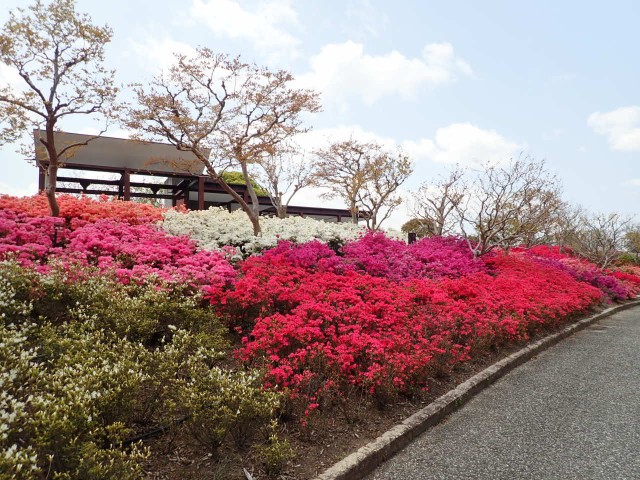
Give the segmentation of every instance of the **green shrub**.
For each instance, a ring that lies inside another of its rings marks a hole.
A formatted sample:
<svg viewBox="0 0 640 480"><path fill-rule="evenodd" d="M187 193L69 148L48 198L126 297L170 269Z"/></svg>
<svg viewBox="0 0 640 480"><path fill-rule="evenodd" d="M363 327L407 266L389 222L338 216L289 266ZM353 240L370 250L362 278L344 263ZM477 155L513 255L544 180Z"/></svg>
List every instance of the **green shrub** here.
<svg viewBox="0 0 640 480"><path fill-rule="evenodd" d="M277 423L274 419L270 425L270 429L271 433L268 440L267 444L259 446L258 450L264 462L266 472L270 477L274 477L282 473L287 463L293 456L293 449L287 440L279 438L277 434Z"/></svg>
<svg viewBox="0 0 640 480"><path fill-rule="evenodd" d="M215 453L229 435L238 448L244 448L254 433L263 431L273 417L281 404L282 394L266 389L262 385L262 376L258 371L236 372L224 370L218 367L209 368L197 355L190 360L190 376L182 382L177 391L174 405L182 409L189 416L187 427L194 438Z"/></svg>
<svg viewBox="0 0 640 480"><path fill-rule="evenodd" d="M228 350L225 330L209 310L200 307L200 299L180 296L180 288L172 291L159 289L157 285L121 285L112 279L75 271L67 272L56 268L45 275L23 268L12 262L0 262L0 472L9 472L7 478L33 478L38 476L63 479L125 479L141 477L139 462L148 453L140 447L121 448L122 441L131 433L133 424L151 422L155 414L165 406L168 394L179 381L189 375L193 354L208 366L214 365ZM178 328L174 323L191 329Z"/></svg>
<svg viewBox="0 0 640 480"><path fill-rule="evenodd" d="M92 345L93 349L71 348L68 356L63 355L52 361L42 361L40 351L32 344L37 326L30 324L17 327L10 325L0 325L0 454L0 471L6 472L7 478L31 478L51 474L51 478L74 479L98 478L105 479L132 479L141 477L139 462L147 452L135 445L128 451L110 448L120 443L127 430L120 422L109 423L100 410L116 390L121 392L126 388L116 384L122 379L113 375L104 378L107 368L95 371L96 362L90 362L87 357L100 355L93 338L82 339L79 344ZM131 356L121 359L116 368L131 366ZM83 361L77 362L79 352L85 350ZM90 472L100 472L99 476L88 476Z"/></svg>

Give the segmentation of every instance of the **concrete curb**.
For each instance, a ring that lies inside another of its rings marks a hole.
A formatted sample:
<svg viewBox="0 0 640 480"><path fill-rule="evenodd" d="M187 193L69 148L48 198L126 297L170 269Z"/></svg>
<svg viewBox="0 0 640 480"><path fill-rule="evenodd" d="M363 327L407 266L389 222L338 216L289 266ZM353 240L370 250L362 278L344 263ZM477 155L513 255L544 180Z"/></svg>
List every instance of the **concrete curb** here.
<svg viewBox="0 0 640 480"><path fill-rule="evenodd" d="M422 433L462 406L475 395L521 364L567 337L613 314L632 307L640 305L640 300L634 300L627 303L609 308L593 316L580 320L557 333L547 336L499 361L472 377L400 423L396 425L372 442L362 447L317 476L314 480L357 480L362 478L401 450Z"/></svg>

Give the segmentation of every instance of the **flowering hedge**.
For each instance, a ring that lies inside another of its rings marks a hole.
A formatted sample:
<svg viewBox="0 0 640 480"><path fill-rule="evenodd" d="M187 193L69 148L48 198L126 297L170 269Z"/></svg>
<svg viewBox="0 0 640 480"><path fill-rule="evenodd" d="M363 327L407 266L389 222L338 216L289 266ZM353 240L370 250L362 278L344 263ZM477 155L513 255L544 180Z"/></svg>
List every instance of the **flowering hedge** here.
<svg viewBox="0 0 640 480"><path fill-rule="evenodd" d="M525 339L539 328L553 325L570 314L584 311L604 297L600 290L576 280L569 274L538 262L525 255L498 255L491 257L486 266L493 274L480 270L455 278L414 278L398 282L388 275L378 277L340 265L330 253L316 245L312 247L281 247L260 257L252 257L243 263L241 276L223 299L210 298L214 305L233 327L244 334L240 356L244 361L267 368L270 384L288 388L297 396L304 398L311 410L323 403L347 398L355 389L369 391L380 402L396 394L426 387L434 376L469 358L474 351L518 339Z"/></svg>
<svg viewBox="0 0 640 480"><path fill-rule="evenodd" d="M268 217L261 217L262 236L254 237L252 226L244 212L240 210L229 212L222 208L212 208L202 211L192 211L185 213L170 210L165 213L162 225L165 230L174 235L187 235L198 242L200 248L213 249L231 246L240 248L245 255L259 252L276 246L279 241L285 240L297 243L304 243L316 239L326 243L333 242L340 245L348 240L356 238L364 233L363 227L348 223L334 223L318 221L311 218L291 217L283 219Z"/></svg>
<svg viewBox="0 0 640 480"><path fill-rule="evenodd" d="M88 197L80 197L62 194L57 197L60 208L60 217L79 225L89 222L93 222L102 219L112 219L132 224L144 224L161 220L164 210L148 204L110 199L106 196L101 196L98 201ZM29 197L16 197L0 194L0 211L7 210L19 213L23 213L31 217L47 217L50 213L47 197L41 194Z"/></svg>
<svg viewBox="0 0 640 480"><path fill-rule="evenodd" d="M378 232L372 232L357 240L349 242L342 248L345 257L366 272L374 276L382 276L397 280L412 278L436 278L445 276L456 277L486 270L486 265L480 260L474 258L465 241L461 239L440 237L426 238L409 245L402 241L388 238L385 234Z"/></svg>
<svg viewBox="0 0 640 480"><path fill-rule="evenodd" d="M353 224L332 224L299 217L284 219L262 218L263 236L255 238L244 213L216 209L192 212L166 211L146 205L61 196L64 219L47 217L44 197L17 198L1 196L0 205L0 259L10 256L52 279L55 272L81 268L102 273L128 287L158 282L177 295L204 295L227 326L243 338L236 355L245 362L267 372L266 384L288 390L303 402L307 411L348 398L353 391L370 394L382 404L392 396L428 387L434 377L488 349L529 337L532 333L554 325L601 302L630 298L640 292L640 269L630 267L615 271L602 271L590 263L554 246L498 252L475 260L463 240L452 238L428 238L410 245L380 233L367 233ZM129 330L105 309L95 323L146 341L169 324L164 318ZM134 322L132 313L146 303L155 304L157 296L139 293L128 309L125 323ZM234 265L226 259L240 248L243 259ZM95 314L78 307L93 319Z"/></svg>
<svg viewBox="0 0 640 480"><path fill-rule="evenodd" d="M235 270L219 251L198 250L196 244L188 238L169 235L154 225L139 225L113 220L98 220L94 223L86 223L71 230L63 219L50 217L35 217L9 210L0 210L0 258L12 253L25 265L37 266L41 271L46 271L50 261L96 266L105 271L114 271L122 281L143 280L152 275L164 281L191 283L195 285L206 285L209 291L221 291L235 276Z"/></svg>
<svg viewBox="0 0 640 480"><path fill-rule="evenodd" d="M527 250L520 250L537 259L569 273L576 279L590 284L602 290L615 300L624 300L632 297L640 293L636 279L640 279L640 277L632 275L628 277L620 272L603 271L595 265L584 259L574 256L570 250L561 251L560 247L540 246L536 246Z"/></svg>

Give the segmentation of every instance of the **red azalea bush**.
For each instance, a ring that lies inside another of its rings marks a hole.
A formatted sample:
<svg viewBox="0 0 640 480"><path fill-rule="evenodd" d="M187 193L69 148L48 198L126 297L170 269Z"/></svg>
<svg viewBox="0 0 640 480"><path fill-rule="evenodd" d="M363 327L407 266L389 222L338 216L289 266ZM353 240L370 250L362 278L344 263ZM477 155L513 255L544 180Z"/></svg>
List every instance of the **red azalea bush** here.
<svg viewBox="0 0 640 480"><path fill-rule="evenodd" d="M608 274L616 278L616 279L624 281L635 285L640 286L640 277L623 271L612 271Z"/></svg>
<svg viewBox="0 0 640 480"><path fill-rule="evenodd" d="M417 279L401 282L356 271L337 272L303 267L288 261L286 251L276 254L250 258L242 266L242 275L223 299L211 299L232 326L238 326L244 334L241 359L267 367L271 384L290 389L295 396L304 397L312 408L324 402L347 398L356 389L373 393L379 401L395 394L425 387L433 376L468 358L474 351L518 339L525 339L536 330L556 323L574 313L583 311L602 299L602 291L574 279L567 273L542 264L525 255L494 255L487 262L493 274L478 272L457 278Z"/></svg>
<svg viewBox="0 0 640 480"><path fill-rule="evenodd" d="M81 225L87 222L94 222L101 219L111 219L132 224L143 224L155 222L162 219L163 209L152 205L114 199L103 195L97 200L84 196L80 197L63 194L57 197L60 208L60 217L65 219L69 222L73 221L71 226ZM47 197L43 194L36 195L29 197L16 197L0 194L0 211L7 210L33 217L46 217L50 215L50 211Z"/></svg>

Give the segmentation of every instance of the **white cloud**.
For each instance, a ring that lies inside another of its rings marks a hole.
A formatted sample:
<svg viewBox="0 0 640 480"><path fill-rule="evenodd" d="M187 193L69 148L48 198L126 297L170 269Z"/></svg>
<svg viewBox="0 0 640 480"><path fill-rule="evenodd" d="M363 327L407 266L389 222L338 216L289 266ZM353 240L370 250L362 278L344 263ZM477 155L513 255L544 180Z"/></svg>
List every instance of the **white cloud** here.
<svg viewBox="0 0 640 480"><path fill-rule="evenodd" d="M297 13L289 0L271 0L257 2L248 7L246 2L231 0L194 0L191 9L191 14L196 20L204 22L214 34L235 39L244 39L250 41L257 50L268 53L269 57L274 60L283 57L296 57L299 40L283 27L298 27L298 20Z"/></svg>
<svg viewBox="0 0 640 480"><path fill-rule="evenodd" d="M626 182L627 185L635 187L640 187L640 178L633 178L635 179L631 179Z"/></svg>
<svg viewBox="0 0 640 480"><path fill-rule="evenodd" d="M389 149L393 149L399 146L416 161L423 160L429 160L439 163L469 165L476 165L487 162L505 162L526 148L526 144L513 141L506 138L493 130L486 130L469 123L455 123L445 127L437 128L434 139L428 138L409 139L402 141L366 130L358 125L343 125L332 128L324 128L312 130L298 136L296 140L303 150L310 151L326 145L331 141L347 139L351 136L360 141L377 142Z"/></svg>
<svg viewBox="0 0 640 480"><path fill-rule="evenodd" d="M402 144L405 149L413 158L427 158L436 162L452 164L475 165L486 162L506 162L515 154L526 146L507 139L493 130L486 130L469 123L455 123L448 126L437 129L434 140L422 138L415 141L407 141Z"/></svg>
<svg viewBox="0 0 640 480"><path fill-rule="evenodd" d="M191 56L196 53L196 49L192 46L188 44L176 41L168 37L162 38L156 38L148 34L144 41L140 42L135 40L130 41L133 51L141 58L143 66L150 72L157 73L161 70L167 70L175 61L175 54L182 54Z"/></svg>
<svg viewBox="0 0 640 480"><path fill-rule="evenodd" d="M381 55L370 55L365 53L363 44L349 41L341 44L329 44L324 46L319 53L311 58L309 72L298 77L298 81L302 85L319 90L325 94L325 101L343 101L348 95L359 95L365 103L370 104L387 95L399 95L404 98L413 98L423 88L452 82L461 75L471 76L472 70L468 63L455 55L452 45L448 43L433 43L425 46L421 57L409 58L395 50Z"/></svg>
<svg viewBox="0 0 640 480"><path fill-rule="evenodd" d="M384 137L373 132L364 130L363 128L357 125L341 125L336 127L316 129L310 131L299 135L295 140L304 150L309 151L328 145L332 141L339 141L348 139L352 136L359 141L370 142L376 142L381 144L388 148L395 148L397 144L393 138L389 137Z"/></svg>
<svg viewBox="0 0 640 480"><path fill-rule="evenodd" d="M626 151L640 151L640 106L627 106L606 113L595 112L589 116L587 122L590 127L597 133L606 136L610 146L613 150Z"/></svg>
<svg viewBox="0 0 640 480"><path fill-rule="evenodd" d="M10 185L4 182L0 182L0 194L5 194L18 197L35 195L38 191L38 184L34 182L25 187L21 186Z"/></svg>

